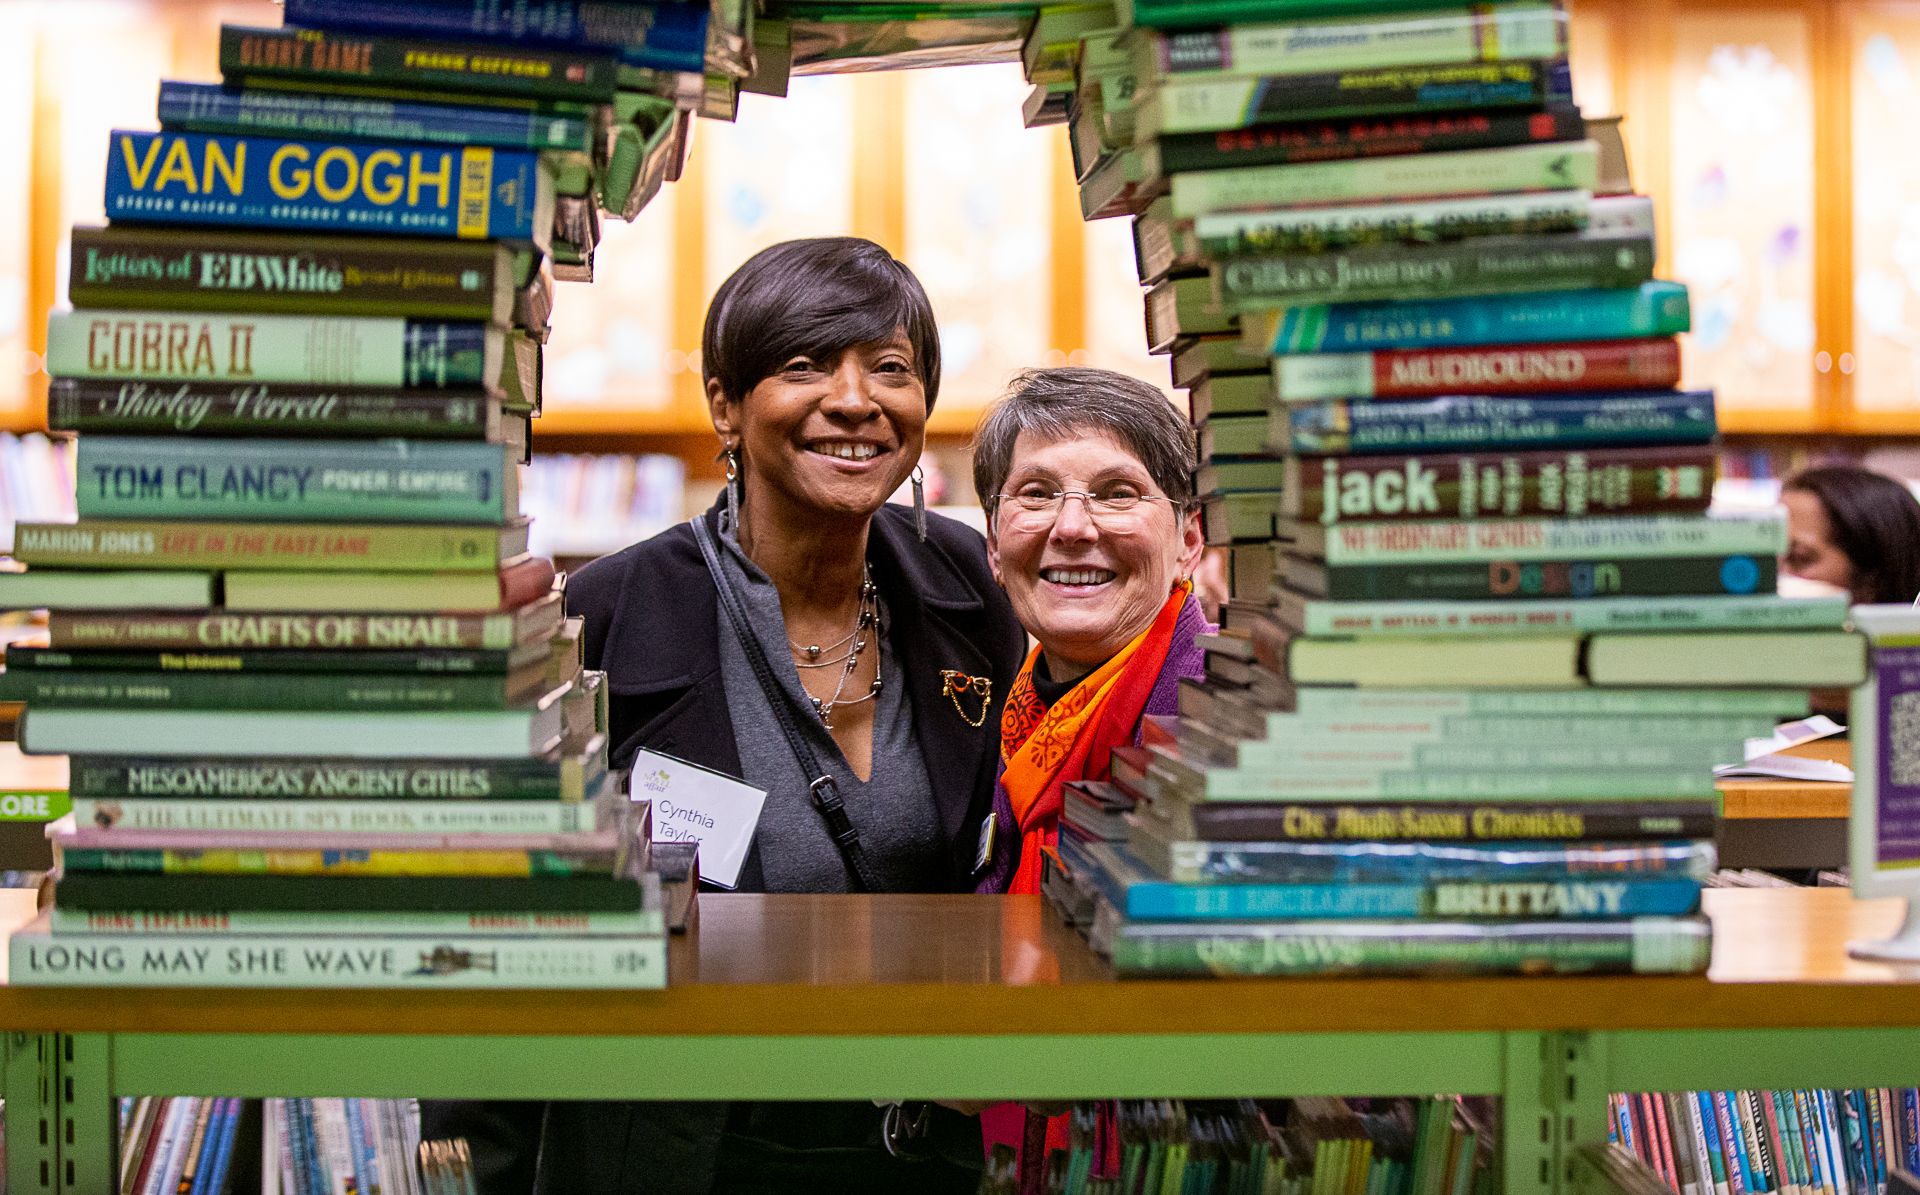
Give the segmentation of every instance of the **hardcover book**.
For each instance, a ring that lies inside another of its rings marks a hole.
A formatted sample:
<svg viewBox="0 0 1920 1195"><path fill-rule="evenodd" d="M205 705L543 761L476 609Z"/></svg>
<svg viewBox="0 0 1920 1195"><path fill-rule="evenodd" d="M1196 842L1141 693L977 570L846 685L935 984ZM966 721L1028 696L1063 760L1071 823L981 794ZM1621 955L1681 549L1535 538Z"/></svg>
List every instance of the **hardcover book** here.
<svg viewBox="0 0 1920 1195"><path fill-rule="evenodd" d="M1405 349L1671 337L1690 330L1690 310L1684 285L1655 280L1629 289L1568 291L1468 299L1442 299L1300 306L1242 317L1241 328L1248 345L1277 355Z"/></svg>
<svg viewBox="0 0 1920 1195"><path fill-rule="evenodd" d="M259 570L423 572L456 571L494 572L506 561L526 553L531 522L523 518L495 526L451 524L252 522L84 519L76 523L23 523L16 528L16 557L30 565L43 567Z"/></svg>
<svg viewBox="0 0 1920 1195"><path fill-rule="evenodd" d="M501 330L479 322L448 322L402 318L219 314L150 311L80 310L54 313L49 320L46 368L57 377L252 383L286 383L384 387L492 388L502 380L507 343Z"/></svg>
<svg viewBox="0 0 1920 1195"><path fill-rule="evenodd" d="M1598 145L1590 141L1521 145L1498 148L1308 163L1181 174L1172 177L1170 213L1176 221L1214 212L1267 209L1292 205L1329 204L1512 191L1592 191L1598 180Z"/></svg>
<svg viewBox="0 0 1920 1195"><path fill-rule="evenodd" d="M1688 514L1706 511L1717 471L1715 454L1709 445L1532 452L1289 457L1284 471L1278 513L1292 520L1329 525L1374 524L1409 519L1489 520L1534 515L1568 519L1632 513Z"/></svg>
<svg viewBox="0 0 1920 1195"><path fill-rule="evenodd" d="M1499 395L1582 390L1656 390L1676 387L1680 378L1680 355L1677 340L1664 338L1458 349L1427 349L1339 354L1308 354L1274 357L1271 392L1280 402L1308 402L1322 399L1424 397L1472 392Z"/></svg>
<svg viewBox="0 0 1920 1195"><path fill-rule="evenodd" d="M387 316L479 321L505 325L512 321L517 286L527 268L507 244L356 237L289 238L209 229L167 229L117 225L108 228L76 226L72 234L69 296L76 307Z"/></svg>
<svg viewBox="0 0 1920 1195"><path fill-rule="evenodd" d="M352 441L249 439L237 450L224 441L172 437L88 436L80 438L76 455L78 513L83 519L146 516L267 520L361 519L378 522L505 523L519 516L517 465L504 446L469 442L384 440Z"/></svg>
<svg viewBox="0 0 1920 1195"><path fill-rule="evenodd" d="M704 72L706 63L709 5L684 3L610 4L587 0L524 0L511 6L477 0L287 0L285 15L287 23L313 29L426 34L500 43L613 52L623 65L666 71Z"/></svg>
<svg viewBox="0 0 1920 1195"><path fill-rule="evenodd" d="M1295 23L1252 22L1203 31L1149 32L1133 38L1133 67L1141 77L1244 76L1308 74L1342 70L1378 70L1462 63L1554 58L1566 53L1566 15L1552 4L1529 1L1494 6L1432 11L1406 16L1394 13Z"/></svg>
<svg viewBox="0 0 1920 1195"><path fill-rule="evenodd" d="M1565 59L1543 59L1448 65L1430 65L1249 78L1230 77L1166 78L1144 92L1135 113L1135 131L1141 139L1171 133L1232 129L1268 122L1452 111L1465 108L1540 108L1571 103L1571 83Z"/></svg>
<svg viewBox="0 0 1920 1195"><path fill-rule="evenodd" d="M618 63L610 54L527 46L444 41L420 36L412 29L379 36L297 27L258 28L222 24L219 47L221 72L226 79L272 79L354 86L505 95L604 102L613 98Z"/></svg>
<svg viewBox="0 0 1920 1195"><path fill-rule="evenodd" d="M537 153L473 145L452 147L403 142L322 141L249 135L116 131L110 137L105 193L106 216L117 221L515 241L545 251L553 228L554 183Z"/></svg>
<svg viewBox="0 0 1920 1195"><path fill-rule="evenodd" d="M1151 178L1165 178L1188 172L1406 154L1461 151L1531 143L1579 141L1585 137L1585 125L1576 109L1561 107L1541 112L1477 110L1326 121L1297 121L1199 133L1162 135L1140 147L1146 174Z"/></svg>
<svg viewBox="0 0 1920 1195"><path fill-rule="evenodd" d="M469 650L506 651L519 646L544 643L561 624L561 596L555 592L499 614L390 614L291 612L258 615L221 609L184 614L116 609L99 613L54 611L49 620L49 641L57 649L244 650L252 649L353 651L360 650Z"/></svg>
<svg viewBox="0 0 1920 1195"><path fill-rule="evenodd" d="M151 382L134 379L91 379L55 378L48 383L48 430L133 434L191 434L199 436L243 436L302 434L339 438L479 439L524 449L528 441L527 413L483 391L406 391L372 388L254 383Z"/></svg>
<svg viewBox="0 0 1920 1195"><path fill-rule="evenodd" d="M585 109L565 110L432 102L412 99L289 91L268 87L246 88L165 80L161 81L156 115L164 128L206 133L266 133L274 136L345 138L360 140L488 145L504 148L591 154L596 130Z"/></svg>
<svg viewBox="0 0 1920 1195"><path fill-rule="evenodd" d="M1273 413L1268 445L1271 450L1319 456L1363 455L1452 450L1482 451L1621 447L1631 445L1694 445L1711 443L1717 429L1711 392L1680 392L1540 394L1528 397L1458 396L1391 402L1336 400L1280 407Z"/></svg>

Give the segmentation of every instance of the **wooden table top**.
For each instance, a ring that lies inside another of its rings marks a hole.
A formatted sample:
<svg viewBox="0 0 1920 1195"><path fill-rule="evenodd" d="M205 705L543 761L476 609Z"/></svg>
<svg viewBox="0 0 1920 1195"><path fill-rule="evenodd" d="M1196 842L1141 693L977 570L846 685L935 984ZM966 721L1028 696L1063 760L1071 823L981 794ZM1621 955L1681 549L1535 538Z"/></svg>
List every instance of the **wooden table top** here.
<svg viewBox="0 0 1920 1195"><path fill-rule="evenodd" d="M1357 1032L1512 1029L1920 1026L1920 969L1854 962L1844 954L1848 938L1888 936L1901 921L1900 901L1854 901L1845 889L1710 890L1706 905L1717 926L1712 977L1603 977L1120 981L1035 897L911 896L702 896L698 931L672 945L670 989L658 992L407 992L0 988L0 1029L29 1031L386 1034L586 1034L627 1031L703 1035L928 1035ZM0 922L14 926L31 916L30 897L6 892Z"/></svg>
<svg viewBox="0 0 1920 1195"><path fill-rule="evenodd" d="M1722 816L1726 819L1844 819L1850 816L1852 786L1848 783L1755 778L1722 780L1717 785L1722 798ZM1851 765L1851 743L1843 739L1823 739L1792 748L1786 753Z"/></svg>

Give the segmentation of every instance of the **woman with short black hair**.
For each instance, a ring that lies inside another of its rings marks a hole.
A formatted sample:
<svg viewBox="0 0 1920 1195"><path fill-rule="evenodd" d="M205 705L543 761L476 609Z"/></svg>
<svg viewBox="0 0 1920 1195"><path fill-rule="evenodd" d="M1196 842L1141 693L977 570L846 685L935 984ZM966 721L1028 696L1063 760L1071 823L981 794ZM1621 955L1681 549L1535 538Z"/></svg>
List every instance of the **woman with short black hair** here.
<svg viewBox="0 0 1920 1195"><path fill-rule="evenodd" d="M1025 637L991 574L981 536L961 524L886 501L915 471L940 377L940 348L930 302L911 272L876 243L845 237L779 243L754 256L722 285L710 305L702 345L707 397L729 475L724 497L702 516L584 567L567 585L568 612L585 617L585 664L609 674L611 762L624 767L644 748L740 777L768 794L737 888L765 892L972 891L984 869L998 745L999 707L1019 665ZM864 1104L557 1104L533 1105L439 1106L428 1115L428 1133L473 1138L485 1191L542 1193L973 1190L982 1158L977 1121L942 1110L888 1121L932 1124L918 1141L883 1132L883 1110Z"/></svg>

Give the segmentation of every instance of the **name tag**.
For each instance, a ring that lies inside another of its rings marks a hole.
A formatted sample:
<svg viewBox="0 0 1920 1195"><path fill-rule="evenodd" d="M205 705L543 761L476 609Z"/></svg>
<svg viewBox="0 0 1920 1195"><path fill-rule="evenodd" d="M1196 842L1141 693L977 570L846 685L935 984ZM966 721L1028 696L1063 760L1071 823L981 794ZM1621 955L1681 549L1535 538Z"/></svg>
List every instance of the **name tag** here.
<svg viewBox="0 0 1920 1195"><path fill-rule="evenodd" d="M699 878L729 889L735 887L756 830L766 793L737 779L660 753L638 751L631 766L630 797L652 804L653 841L696 842L699 846Z"/></svg>

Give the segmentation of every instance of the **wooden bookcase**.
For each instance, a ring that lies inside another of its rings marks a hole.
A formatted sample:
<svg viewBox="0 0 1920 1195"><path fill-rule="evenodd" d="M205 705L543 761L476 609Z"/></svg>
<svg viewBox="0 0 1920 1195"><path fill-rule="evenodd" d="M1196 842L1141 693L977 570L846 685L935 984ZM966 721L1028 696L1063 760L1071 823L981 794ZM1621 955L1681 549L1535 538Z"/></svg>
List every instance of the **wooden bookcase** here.
<svg viewBox="0 0 1920 1195"><path fill-rule="evenodd" d="M673 944L671 988L658 992L408 992L43 989L0 987L0 1027L8 1031L5 1070L9 1189L15 1193L107 1191L114 1162L112 1096L159 1095L700 1099L1213 1097L1458 1092L1502 1095L1505 1189L1515 1195L1584 1189L1572 1151L1606 1136L1608 1091L1920 1084L1920 974L1847 960L1847 939L1891 933L1903 910L1897 901L1854 902L1844 890L1709 891L1717 938L1712 976L1381 980L1119 981L1034 897L703 896L697 933Z"/></svg>

